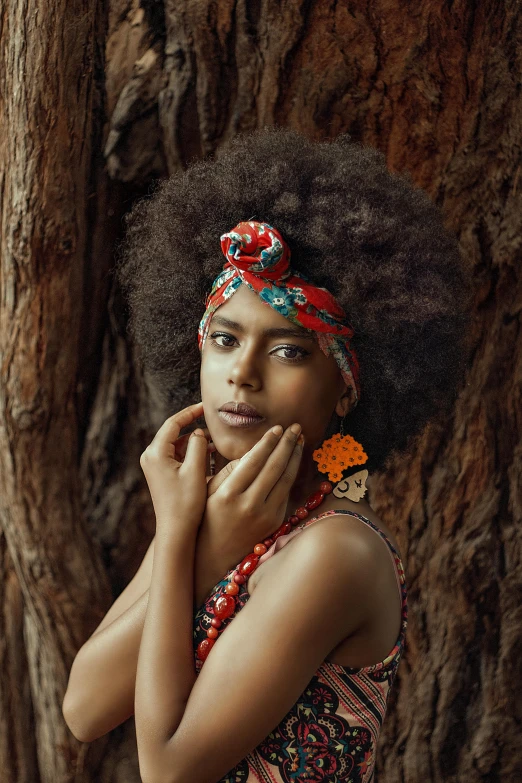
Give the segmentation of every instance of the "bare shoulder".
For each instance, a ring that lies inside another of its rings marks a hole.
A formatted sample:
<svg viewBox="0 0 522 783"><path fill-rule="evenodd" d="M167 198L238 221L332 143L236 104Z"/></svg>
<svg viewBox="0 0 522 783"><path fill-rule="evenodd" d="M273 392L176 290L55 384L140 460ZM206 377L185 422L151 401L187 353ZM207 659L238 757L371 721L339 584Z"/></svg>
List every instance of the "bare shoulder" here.
<svg viewBox="0 0 522 783"><path fill-rule="evenodd" d="M266 589L290 580L293 584L288 587L299 591L306 584L308 589L328 590L329 598L334 600L337 595L340 601L344 603L347 590L366 594L372 583L371 574L380 560L382 545L375 545L375 534L365 525L347 525L345 515L334 515L323 518L304 528L256 571L255 590L264 580Z"/></svg>
<svg viewBox="0 0 522 783"><path fill-rule="evenodd" d="M353 515L354 512L367 519L387 536L400 556L398 544L393 534L367 502L355 502L345 499L339 499L330 495L325 499L317 516L321 517L305 527L257 569L249 580L248 588L251 595L265 576L277 581L279 572L289 567L288 558L299 549L298 557L310 557L313 551L318 562L321 557L344 563L344 569L355 551L361 555L357 563L375 567L384 566L384 571L389 571L389 565L384 565L389 559L386 545L380 536L366 524ZM325 511L347 511L352 513L329 514L321 518ZM306 551L309 547L313 550L310 554ZM327 569L328 577L332 570Z"/></svg>
<svg viewBox="0 0 522 783"><path fill-rule="evenodd" d="M369 504L365 501L353 502L347 499L339 499L330 495L322 507L321 511L332 510L346 511L358 514L366 518L385 534L400 555L399 546L394 534ZM353 524L354 517L347 514L341 514L351 528L357 527L366 529L368 537L376 535L363 523L357 523ZM311 525L310 529L323 520L319 520ZM332 519L332 516L325 519Z"/></svg>
<svg viewBox="0 0 522 783"><path fill-rule="evenodd" d="M327 516L317 519L303 529L300 534L287 543L297 546L300 539L300 546L305 553L309 549L318 553L318 555L337 563L345 568L349 564L351 569L357 566L357 570L361 575L390 559L383 542L373 529L363 522L350 514L338 513L332 513ZM383 529L380 524L361 512L357 511L371 521L375 526Z"/></svg>
<svg viewBox="0 0 522 783"><path fill-rule="evenodd" d="M363 526L350 528L346 525L342 515L317 520L317 522L301 531L256 571L257 580L250 594L257 600L270 601L285 595L285 603L296 619L307 614L316 624L318 615L324 614L325 630L331 623L332 649L346 636L352 634L367 622L373 611L376 598L380 585L376 585L375 572L379 560L373 539L369 538ZM355 599L347 603L347 595Z"/></svg>

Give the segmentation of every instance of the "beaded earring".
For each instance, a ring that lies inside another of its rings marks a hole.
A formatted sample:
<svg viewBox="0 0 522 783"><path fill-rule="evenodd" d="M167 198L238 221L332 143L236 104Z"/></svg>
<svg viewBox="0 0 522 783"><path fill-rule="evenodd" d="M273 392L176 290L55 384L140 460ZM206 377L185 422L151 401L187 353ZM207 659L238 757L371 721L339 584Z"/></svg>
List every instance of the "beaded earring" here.
<svg viewBox="0 0 522 783"><path fill-rule="evenodd" d="M367 469L360 470L358 466L362 465L367 462L368 457L361 444L348 434L344 434L344 417L340 426L340 433L336 433L330 438L324 441L320 447L313 452L312 457L318 464L318 472L327 473L331 482L337 482L332 494L339 498L347 498L355 502L363 498L367 490L366 483L369 474Z"/></svg>

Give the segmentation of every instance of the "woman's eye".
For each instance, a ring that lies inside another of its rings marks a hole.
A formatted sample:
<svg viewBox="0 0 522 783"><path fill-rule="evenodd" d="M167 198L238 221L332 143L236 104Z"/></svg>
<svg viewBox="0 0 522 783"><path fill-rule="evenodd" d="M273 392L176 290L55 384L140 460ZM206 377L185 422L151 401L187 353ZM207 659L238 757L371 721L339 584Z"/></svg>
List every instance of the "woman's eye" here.
<svg viewBox="0 0 522 783"><path fill-rule="evenodd" d="M298 362L308 356L309 352L298 346L289 345L277 347L272 352L273 356L282 350L285 355L278 357L288 362ZM210 337L212 344L219 348L230 348L236 340L236 338L225 333L212 333ZM218 342L218 340L223 341L225 342Z"/></svg>
<svg viewBox="0 0 522 783"><path fill-rule="evenodd" d="M230 347L230 343L226 343L224 344L216 342L218 338L220 339L229 340L233 342L235 338L229 335L220 333L216 333L211 335L211 339L213 343L219 347Z"/></svg>
<svg viewBox="0 0 522 783"><path fill-rule="evenodd" d="M308 352L301 348L297 346L283 346L275 350L277 351L283 351L286 355L282 357L288 361L299 361L303 358L308 355ZM288 353L292 354L289 357Z"/></svg>

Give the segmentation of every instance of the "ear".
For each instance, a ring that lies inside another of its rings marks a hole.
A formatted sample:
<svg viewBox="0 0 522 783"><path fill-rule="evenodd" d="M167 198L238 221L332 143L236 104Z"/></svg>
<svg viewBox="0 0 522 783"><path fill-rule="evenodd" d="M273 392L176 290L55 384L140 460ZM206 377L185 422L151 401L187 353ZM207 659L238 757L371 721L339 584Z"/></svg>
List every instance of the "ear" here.
<svg viewBox="0 0 522 783"><path fill-rule="evenodd" d="M355 400L355 396L354 391L351 387L349 389L344 383L343 385L344 389L336 404L335 412L342 418L348 414L352 408Z"/></svg>

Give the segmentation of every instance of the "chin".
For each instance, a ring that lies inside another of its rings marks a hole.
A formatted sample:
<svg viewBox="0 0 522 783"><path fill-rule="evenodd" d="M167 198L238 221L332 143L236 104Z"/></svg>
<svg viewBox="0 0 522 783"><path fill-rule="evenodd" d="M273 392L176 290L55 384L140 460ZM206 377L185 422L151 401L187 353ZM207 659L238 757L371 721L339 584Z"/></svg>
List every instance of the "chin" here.
<svg viewBox="0 0 522 783"><path fill-rule="evenodd" d="M213 442L219 454L228 461L239 459L245 455L261 438L264 433L256 436L252 433L246 434L244 431L238 430L239 435L235 433L221 436L213 437Z"/></svg>

